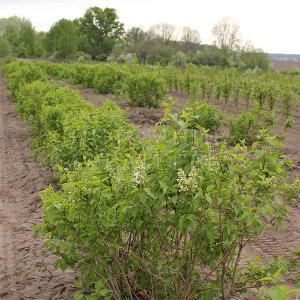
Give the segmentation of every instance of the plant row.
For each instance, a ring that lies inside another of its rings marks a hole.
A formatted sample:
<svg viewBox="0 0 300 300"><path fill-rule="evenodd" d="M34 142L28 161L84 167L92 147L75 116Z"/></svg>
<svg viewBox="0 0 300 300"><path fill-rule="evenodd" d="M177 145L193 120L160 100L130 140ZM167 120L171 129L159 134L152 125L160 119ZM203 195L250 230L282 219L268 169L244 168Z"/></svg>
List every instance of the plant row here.
<svg viewBox="0 0 300 300"><path fill-rule="evenodd" d="M241 263L243 249L271 226L281 225L287 213L287 204L295 198L299 190L299 182L288 185L286 168L291 165L278 150L279 146L273 137L261 131L260 139L247 148L243 143L229 148L223 143L212 145L208 144L206 134L201 128L193 129L193 118L168 113L168 106L162 125L158 126L155 138L145 141L139 139L136 129L127 123L125 113L113 103L108 102L100 109L93 109L83 102L76 92L47 83L45 74L39 65L32 63L21 64L12 62L5 65L4 69L19 114L30 123L36 135L35 146L45 155L48 166L56 169L60 186L58 191L51 187L45 190L41 196L43 207L43 221L36 229L45 239L46 249L59 257L56 265L62 269L75 268L81 273L77 285L81 292L76 295L75 299L218 299L229 299L247 292L249 288L259 288L271 282L279 273L286 274L290 264L282 258L271 260L264 264L259 260L250 259ZM263 299L274 299L267 296ZM297 291L285 292L291 294Z"/></svg>
<svg viewBox="0 0 300 300"><path fill-rule="evenodd" d="M251 74L244 72L240 72L234 69L224 69L190 66L183 69L172 67L161 67L142 65L105 63L93 65L81 64L56 64L43 62L39 64L50 76L69 81L74 84L81 84L87 87L95 88L98 93L105 94L110 93L114 94L118 97L128 97L129 102L136 106L154 107L158 107L167 91L174 91L187 93L193 100L197 99L208 100L214 99L225 103L232 102L237 106L239 104L245 104L247 108L254 106L255 101L259 103L261 109L265 109L274 110L277 106L286 117L290 117L293 110L298 101L300 93L299 86L299 79L294 76L274 73Z"/></svg>

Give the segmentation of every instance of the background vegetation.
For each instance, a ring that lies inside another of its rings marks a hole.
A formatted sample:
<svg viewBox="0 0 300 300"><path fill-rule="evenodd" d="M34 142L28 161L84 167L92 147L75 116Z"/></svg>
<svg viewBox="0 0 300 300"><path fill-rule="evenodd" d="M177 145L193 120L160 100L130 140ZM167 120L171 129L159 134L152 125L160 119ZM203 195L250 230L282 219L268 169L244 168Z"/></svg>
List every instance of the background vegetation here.
<svg viewBox="0 0 300 300"><path fill-rule="evenodd" d="M241 45L239 25L229 18L224 18L218 21L212 29L213 45L202 44L199 30L188 27L179 28L170 24L157 24L152 26L147 30L137 27L130 28L126 32L124 25L120 22L115 9L107 8L91 7L84 13L82 17L74 20L60 19L46 32L36 32L30 20L16 16L0 19L0 57L10 54L22 57L31 57L70 60L96 60L122 63L127 62L135 62L151 64L172 65L184 67L189 63L200 65L230 67L234 66L242 70L255 68L265 70L270 68L269 58L261 49L255 49L251 44Z"/></svg>

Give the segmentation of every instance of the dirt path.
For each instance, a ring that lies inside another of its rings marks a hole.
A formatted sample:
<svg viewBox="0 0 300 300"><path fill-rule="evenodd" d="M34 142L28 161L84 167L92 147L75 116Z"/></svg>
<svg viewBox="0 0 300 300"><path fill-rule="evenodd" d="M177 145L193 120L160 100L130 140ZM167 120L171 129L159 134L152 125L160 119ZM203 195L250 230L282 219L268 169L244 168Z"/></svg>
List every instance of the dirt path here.
<svg viewBox="0 0 300 300"><path fill-rule="evenodd" d="M34 161L29 158L31 149L29 145L32 135L31 130L18 119L14 107L9 98L5 85L5 80L0 73L0 191L0 300L47 299L71 299L75 289L73 285L75 274L71 271L64 273L53 268L55 257L45 253L42 248L43 242L38 238L32 236L31 227L39 222L41 217L38 195L51 181L51 176Z"/></svg>

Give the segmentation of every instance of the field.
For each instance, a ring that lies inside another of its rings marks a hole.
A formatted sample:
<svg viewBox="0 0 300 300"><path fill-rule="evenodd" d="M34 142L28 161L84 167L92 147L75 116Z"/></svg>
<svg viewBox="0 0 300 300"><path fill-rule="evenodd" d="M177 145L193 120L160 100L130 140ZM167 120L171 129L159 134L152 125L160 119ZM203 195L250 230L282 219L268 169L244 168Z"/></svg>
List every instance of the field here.
<svg viewBox="0 0 300 300"><path fill-rule="evenodd" d="M186 299L252 299L250 294L265 282L276 286L275 274L287 275L282 282L290 289L299 283L299 267L295 258L299 253L287 254L300 246L299 183L292 183L300 175L300 140L299 79L291 75L271 74L245 74L208 68L187 70L111 65L98 66L53 64L44 62L10 62L3 67L8 83L1 75L1 212L0 237L3 247L1 251L1 299L47 299L70 299L76 291L80 299ZM233 130L239 126L239 117L246 112L247 124L246 134ZM272 134L284 136L282 150ZM39 237L31 237L31 226L39 224L35 229ZM198 110L210 116L206 119L194 114ZM53 186L42 193L42 209L38 195L49 185ZM201 104L195 99L204 99L214 107ZM142 106L136 106L139 99L146 99ZM57 259L56 265L66 273L52 267ZM292 162L286 162L284 154L288 155ZM204 125L212 127L205 134ZM261 256L259 261L249 256ZM286 227L280 227L283 220Z"/></svg>
<svg viewBox="0 0 300 300"><path fill-rule="evenodd" d="M292 69L299 69L300 67L300 62L283 61L272 61L272 65L275 70L279 70L279 71L283 70Z"/></svg>

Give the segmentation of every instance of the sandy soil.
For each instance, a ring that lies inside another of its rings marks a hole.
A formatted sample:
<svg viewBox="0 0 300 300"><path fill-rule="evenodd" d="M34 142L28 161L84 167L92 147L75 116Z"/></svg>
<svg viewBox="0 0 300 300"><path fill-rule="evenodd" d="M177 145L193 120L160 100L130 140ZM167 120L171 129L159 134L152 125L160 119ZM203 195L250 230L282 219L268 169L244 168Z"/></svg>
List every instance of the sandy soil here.
<svg viewBox="0 0 300 300"><path fill-rule="evenodd" d="M0 73L0 182L0 300L47 299L71 299L75 289L73 283L75 279L75 275L73 271L62 272L53 268L55 257L43 252L43 242L38 238L32 236L31 226L40 222L41 217L40 202L38 198L38 193L51 183L51 175L47 172L36 162L30 159L30 140L32 136L32 132L16 115L14 106L8 96L8 92L5 87L5 81Z"/></svg>

